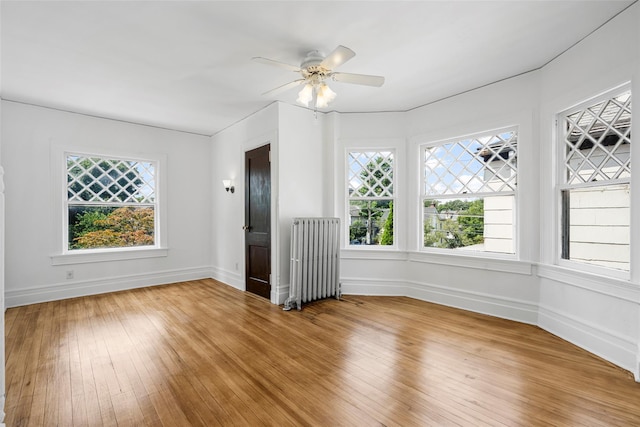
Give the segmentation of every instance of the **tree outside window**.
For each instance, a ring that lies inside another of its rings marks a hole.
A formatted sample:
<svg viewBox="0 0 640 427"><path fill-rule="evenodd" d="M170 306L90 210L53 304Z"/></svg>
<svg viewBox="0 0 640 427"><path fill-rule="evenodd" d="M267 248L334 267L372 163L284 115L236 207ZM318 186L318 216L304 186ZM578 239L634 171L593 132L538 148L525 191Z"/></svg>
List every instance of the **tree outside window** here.
<svg viewBox="0 0 640 427"><path fill-rule="evenodd" d="M348 189L349 209L348 216L350 245L393 245L394 241L393 180L393 151L350 151L348 155Z"/></svg>
<svg viewBox="0 0 640 427"><path fill-rule="evenodd" d="M424 202L425 211L424 234L424 243L426 247L446 248L451 249L484 244L484 199L456 199L447 201L435 200L428 200Z"/></svg>

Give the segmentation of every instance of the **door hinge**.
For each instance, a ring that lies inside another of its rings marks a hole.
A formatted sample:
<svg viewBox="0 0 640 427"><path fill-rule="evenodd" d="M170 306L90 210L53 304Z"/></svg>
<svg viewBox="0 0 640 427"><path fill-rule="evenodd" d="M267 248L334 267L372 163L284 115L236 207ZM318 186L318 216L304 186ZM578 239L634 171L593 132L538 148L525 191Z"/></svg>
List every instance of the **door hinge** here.
<svg viewBox="0 0 640 427"><path fill-rule="evenodd" d="M271 151L269 151L268 154L268 161L271 162Z"/></svg>

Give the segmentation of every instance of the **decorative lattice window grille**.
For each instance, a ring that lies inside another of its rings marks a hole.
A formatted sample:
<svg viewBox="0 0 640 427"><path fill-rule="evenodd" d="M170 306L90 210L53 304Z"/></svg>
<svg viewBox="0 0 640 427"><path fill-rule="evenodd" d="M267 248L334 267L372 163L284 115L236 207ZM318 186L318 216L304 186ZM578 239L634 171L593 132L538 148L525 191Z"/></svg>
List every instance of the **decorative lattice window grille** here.
<svg viewBox="0 0 640 427"><path fill-rule="evenodd" d="M564 116L564 123L565 131L563 140L565 145L566 153L564 163L566 170L566 183L571 184L576 184L629 178L631 173L629 150L631 126L631 93L627 91L616 96L601 101Z"/></svg>
<svg viewBox="0 0 640 427"><path fill-rule="evenodd" d="M631 126L631 91L623 87L558 114L558 137L560 152L558 186L559 190L561 231L560 258L592 266L626 271L630 270L630 234Z"/></svg>
<svg viewBox="0 0 640 427"><path fill-rule="evenodd" d="M453 195L469 193L496 192L513 192L516 188L516 168L517 134L515 130L482 136L446 143L438 146L424 148L424 195Z"/></svg>
<svg viewBox="0 0 640 427"><path fill-rule="evenodd" d="M92 203L114 203L153 204L155 200L155 164L151 162L115 159L108 159L70 154L67 158L67 189L69 202Z"/></svg>
<svg viewBox="0 0 640 427"><path fill-rule="evenodd" d="M350 152L348 156L348 166L349 198L354 199L379 198L393 198L393 152L389 151L367 151L365 152Z"/></svg>
<svg viewBox="0 0 640 427"><path fill-rule="evenodd" d="M394 152L390 150L363 150L361 151L351 151L347 153L348 213L348 218L346 222L349 226L348 235L350 245L393 245L394 215Z"/></svg>
<svg viewBox="0 0 640 427"><path fill-rule="evenodd" d="M68 219L65 233L68 237L67 250L82 249L96 249L122 247L155 245L157 206L157 162L126 159L108 158L67 152L66 157L66 194L65 209Z"/></svg>

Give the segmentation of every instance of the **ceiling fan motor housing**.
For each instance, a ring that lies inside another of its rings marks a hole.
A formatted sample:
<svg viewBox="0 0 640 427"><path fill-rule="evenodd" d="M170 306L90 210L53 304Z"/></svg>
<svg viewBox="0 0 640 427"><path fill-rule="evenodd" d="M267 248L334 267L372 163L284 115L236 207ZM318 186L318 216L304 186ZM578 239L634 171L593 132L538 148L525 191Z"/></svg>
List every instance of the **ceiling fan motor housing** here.
<svg viewBox="0 0 640 427"><path fill-rule="evenodd" d="M308 53L303 61L300 66L301 70L300 71L303 77L310 80L315 83L319 83L323 81L328 75L331 71L320 65L325 58L323 54L317 50L315 50Z"/></svg>

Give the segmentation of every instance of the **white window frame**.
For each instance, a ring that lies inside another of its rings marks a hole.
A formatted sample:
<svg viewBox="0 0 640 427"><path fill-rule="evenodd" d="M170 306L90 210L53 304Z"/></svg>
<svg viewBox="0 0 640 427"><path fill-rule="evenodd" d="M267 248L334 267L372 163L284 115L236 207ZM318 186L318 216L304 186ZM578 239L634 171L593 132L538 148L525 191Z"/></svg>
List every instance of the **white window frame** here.
<svg viewBox="0 0 640 427"><path fill-rule="evenodd" d="M517 260L519 256L519 248L518 239L520 226L518 222L519 198L518 185L514 191L502 192L483 192L433 196L426 196L425 169L424 153L426 149L460 141L513 131L520 140L520 129L518 125L508 126L485 130L463 135L423 143L418 145L419 153L419 187L418 251L423 253L442 254L459 257L470 257L509 260ZM424 247L424 228L425 200L443 198L469 198L478 197L484 198L493 195L512 195L514 201L512 222L513 226L512 237L513 253L506 253L466 250L455 250L444 248ZM516 160L516 185L520 178L519 166L520 161Z"/></svg>
<svg viewBox="0 0 640 427"><path fill-rule="evenodd" d="M629 247L630 255L629 270L627 271L570 260L562 258L563 230L563 212L562 193L566 190L626 184L630 187L633 178L604 181L598 181L593 183L571 184L566 183L564 128L565 117L583 109L619 95L631 90L631 83L626 83L576 104L556 114L554 135L555 149L555 179L554 198L556 206L555 212L556 218L556 231L554 240L555 254L554 258L555 264L561 267L586 273L630 281L632 266L632 248L631 229L633 225L633 193L630 193L629 207L630 211L630 243ZM630 146L630 156L633 150Z"/></svg>
<svg viewBox="0 0 640 427"><path fill-rule="evenodd" d="M168 253L166 225L166 179L165 175L167 159L166 154L133 153L104 149L92 149L63 146L53 146L51 152L52 189L53 199L54 241L52 245L51 265L62 265L161 257L166 257ZM79 249L69 250L68 245L68 207L67 184L67 155L78 155L97 158L126 160L153 163L155 168L154 245L114 248Z"/></svg>
<svg viewBox="0 0 640 427"><path fill-rule="evenodd" d="M398 248L398 226L397 222L398 214L397 215L398 207L398 186L397 169L398 157L396 148L386 146L374 147L367 147L353 146L345 148L344 157L344 192L345 196L344 227L344 239L345 249L382 251L387 250L393 250ZM393 245L350 245L350 205L352 200L357 200L349 198L349 157L351 153L362 153L366 152L390 152L393 157L393 163L392 167L393 175L392 185L393 191L392 197L367 198L367 200L391 200L393 204Z"/></svg>

